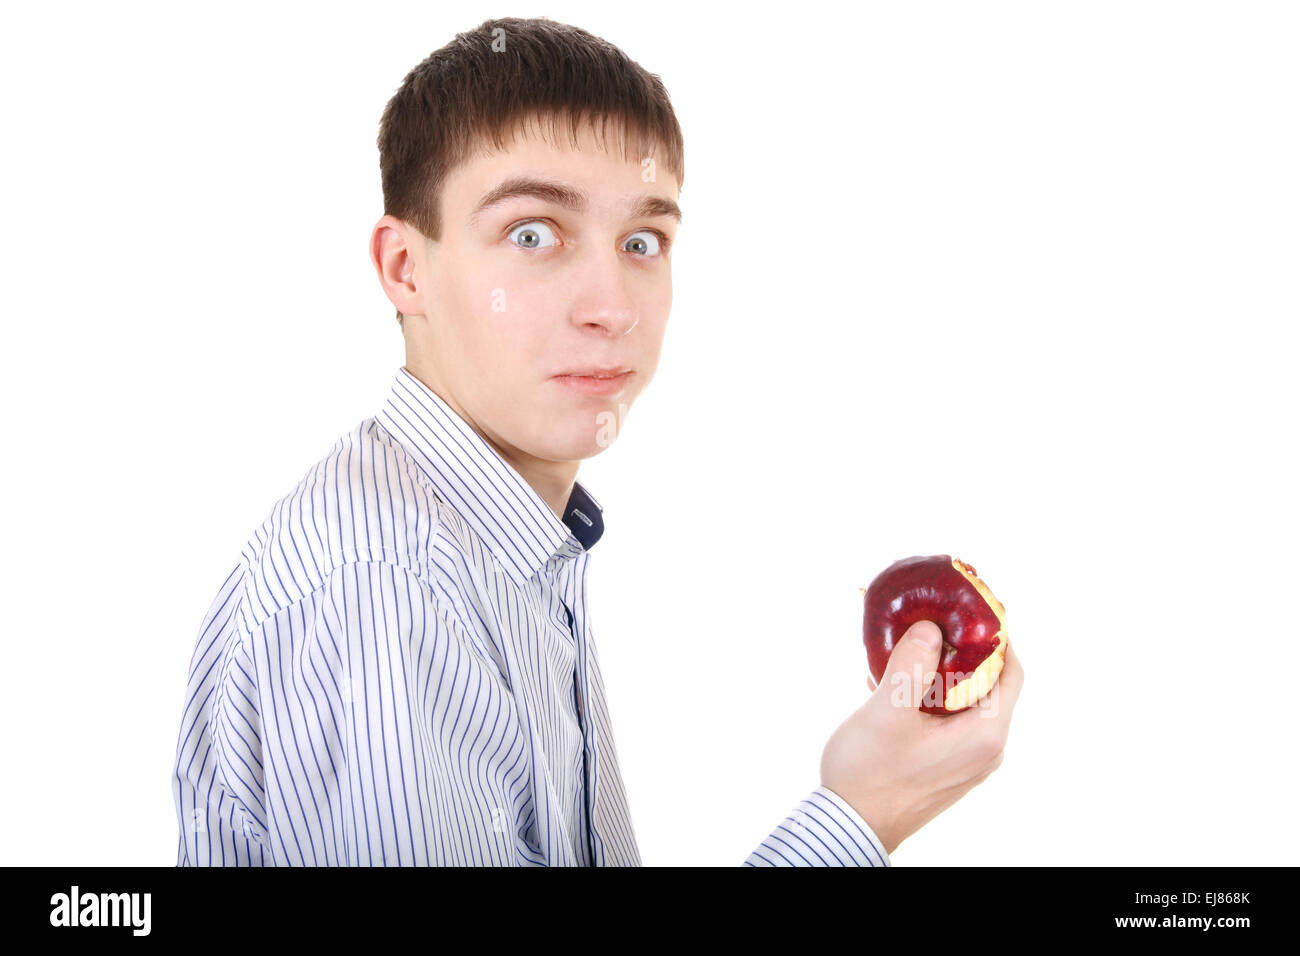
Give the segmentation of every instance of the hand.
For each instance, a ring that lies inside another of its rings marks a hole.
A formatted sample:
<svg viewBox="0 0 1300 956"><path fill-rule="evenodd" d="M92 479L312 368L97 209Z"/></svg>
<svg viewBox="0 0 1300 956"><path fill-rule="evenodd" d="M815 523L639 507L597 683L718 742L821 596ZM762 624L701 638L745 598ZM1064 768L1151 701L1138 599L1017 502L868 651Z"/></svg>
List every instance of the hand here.
<svg viewBox="0 0 1300 956"><path fill-rule="evenodd" d="M821 758L821 783L850 804L868 824L890 854L903 841L989 776L1002 762L1011 716L1023 683L1023 671L1009 642L1004 667L987 696L966 710L950 716L927 715L918 708L937 671L941 650L941 631L932 621L920 621L910 627L891 654L881 684L863 706L847 718L829 738Z"/></svg>

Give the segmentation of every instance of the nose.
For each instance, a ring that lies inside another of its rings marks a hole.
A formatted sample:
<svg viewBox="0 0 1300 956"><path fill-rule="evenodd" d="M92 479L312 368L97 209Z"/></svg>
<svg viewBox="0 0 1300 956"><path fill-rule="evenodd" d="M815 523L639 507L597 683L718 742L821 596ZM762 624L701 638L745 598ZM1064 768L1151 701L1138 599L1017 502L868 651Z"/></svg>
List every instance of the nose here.
<svg viewBox="0 0 1300 956"><path fill-rule="evenodd" d="M574 276L579 292L575 299L571 314L572 320L581 327L591 327L601 330L610 337L620 338L629 334L639 321L636 305L627 288L626 266L615 252L593 262L579 275Z"/></svg>
<svg viewBox="0 0 1300 956"><path fill-rule="evenodd" d="M630 309L615 310L603 309L595 312L589 311L575 314L575 319L581 326L592 326L606 330L610 336L620 338L631 332L640 319L635 317Z"/></svg>

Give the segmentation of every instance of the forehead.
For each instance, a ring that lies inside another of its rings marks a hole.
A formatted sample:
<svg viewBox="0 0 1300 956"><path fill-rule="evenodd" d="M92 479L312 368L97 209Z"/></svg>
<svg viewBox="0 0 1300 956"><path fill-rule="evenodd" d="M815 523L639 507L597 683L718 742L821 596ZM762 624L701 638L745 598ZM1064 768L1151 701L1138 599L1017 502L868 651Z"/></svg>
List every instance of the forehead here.
<svg viewBox="0 0 1300 956"><path fill-rule="evenodd" d="M602 135L584 120L572 134L566 120L554 127L540 127L535 120L522 124L503 134L500 148L485 138L447 178L446 197L449 209L469 213L503 185L522 179L533 179L571 186L583 194L592 206L625 204L629 200L653 196L675 201L680 192L676 177L661 165L662 154L651 146L644 157L635 154L626 144L615 121L607 123Z"/></svg>

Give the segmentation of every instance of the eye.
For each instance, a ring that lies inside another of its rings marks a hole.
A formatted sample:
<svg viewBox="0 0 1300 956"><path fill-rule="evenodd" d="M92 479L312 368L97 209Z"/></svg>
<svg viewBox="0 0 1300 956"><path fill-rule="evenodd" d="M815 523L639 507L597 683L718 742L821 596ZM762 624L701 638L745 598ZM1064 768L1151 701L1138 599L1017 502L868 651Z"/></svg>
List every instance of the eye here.
<svg viewBox="0 0 1300 956"><path fill-rule="evenodd" d="M667 247L667 239L661 234L653 230L642 230L630 236L625 244L624 248L644 256L651 257L659 254L662 247Z"/></svg>
<svg viewBox="0 0 1300 956"><path fill-rule="evenodd" d="M530 221L513 228L509 234L510 240L523 248L541 248L556 245L558 240L548 225L540 221Z"/></svg>

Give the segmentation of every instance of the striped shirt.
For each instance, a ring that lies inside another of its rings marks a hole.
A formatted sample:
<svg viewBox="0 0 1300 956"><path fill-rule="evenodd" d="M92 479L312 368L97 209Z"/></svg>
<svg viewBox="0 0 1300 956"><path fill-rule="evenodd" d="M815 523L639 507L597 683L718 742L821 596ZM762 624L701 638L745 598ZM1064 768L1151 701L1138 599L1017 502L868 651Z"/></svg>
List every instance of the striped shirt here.
<svg viewBox="0 0 1300 956"><path fill-rule="evenodd" d="M180 830L176 865L641 865L621 775L587 600L588 556L604 530L601 505L576 481L562 520L488 443L428 387L401 367L383 408L339 439L250 537L203 619L191 663L176 752L173 792ZM891 865L883 847L862 818L834 792L819 786L743 861L748 865Z"/></svg>

